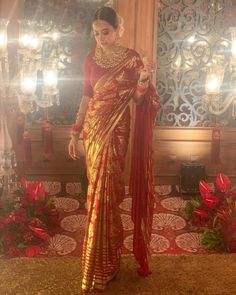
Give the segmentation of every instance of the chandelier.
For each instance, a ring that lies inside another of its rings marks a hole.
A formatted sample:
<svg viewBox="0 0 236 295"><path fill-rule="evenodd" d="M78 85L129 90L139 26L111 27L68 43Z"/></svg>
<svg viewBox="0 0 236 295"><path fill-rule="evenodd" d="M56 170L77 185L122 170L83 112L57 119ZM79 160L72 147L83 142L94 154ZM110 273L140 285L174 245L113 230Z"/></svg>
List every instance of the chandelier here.
<svg viewBox="0 0 236 295"><path fill-rule="evenodd" d="M7 55L7 26L8 22L4 19L0 19L0 49L2 58L1 59L4 66L1 67L1 77L5 77L3 80L2 86L12 92L10 96L8 92L7 97L12 96L17 98L21 112L25 114L32 112L36 107L45 108L51 107L54 104L59 104L58 75L58 70L64 68L64 64L60 61L66 57L61 55L57 52L60 35L58 31L52 31L50 34L45 32L46 29L40 24L34 21L26 20L19 20L19 36L17 58L18 74L12 79L10 87L6 87L9 82L9 65Z"/></svg>
<svg viewBox="0 0 236 295"><path fill-rule="evenodd" d="M70 63L71 53L70 46L71 36L74 34L72 24L66 24L66 30L59 31L58 26L51 20L45 20L41 19L33 20L26 18L19 20L19 35L16 54L13 65L9 62L8 53L8 40L7 31L9 20L0 17L0 195L4 198L9 195L9 191L16 181L16 175L15 171L16 163L16 159L14 150L8 127L8 119L19 110L25 116L24 120L27 120L27 115L40 109L47 109L60 103L59 96L58 81L59 73L65 69ZM29 134L26 128L21 132L24 143L24 147L28 144L25 150L28 158L31 153ZM50 125L46 116L43 132L52 135ZM10 66L13 66L17 73L14 77L10 77ZM25 1L25 11L27 16L27 5L31 1Z"/></svg>
<svg viewBox="0 0 236 295"><path fill-rule="evenodd" d="M231 40L229 48L230 54L228 65L219 55L213 58L212 62L207 68L206 82L205 84L206 100L210 113L216 116L222 115L224 113L231 107L232 111L232 117L235 118L236 116L236 89L233 87L228 87L223 93L222 89L224 82L228 84L229 80L235 83L236 73L236 27L229 28ZM228 42L225 42L227 47Z"/></svg>
<svg viewBox="0 0 236 295"><path fill-rule="evenodd" d="M68 77L75 76L76 68L72 63L72 58L73 50L77 49L78 44L82 39L85 49L82 50L82 56L86 54L91 37L90 30L91 20L96 10L102 6L111 4L113 1L102 0L24 0L22 10L23 15L22 19L18 20L19 34L17 42L8 39L7 33L9 23L8 19L0 18L0 195L6 195L15 178L15 171L16 161L12 143L8 128L7 119L20 110L20 115L16 121L21 134L24 145L25 153L25 162L27 162L26 155L28 158L31 151L29 133L27 129L28 124L27 120L32 119L32 114L38 113L43 124L42 129L42 140L44 155L53 151L50 145L52 142L52 129L48 109L52 107L61 104L60 91L60 83L65 81ZM8 43L14 43L15 55L8 57ZM78 83L78 76L74 80ZM41 113L45 117L42 119Z"/></svg>

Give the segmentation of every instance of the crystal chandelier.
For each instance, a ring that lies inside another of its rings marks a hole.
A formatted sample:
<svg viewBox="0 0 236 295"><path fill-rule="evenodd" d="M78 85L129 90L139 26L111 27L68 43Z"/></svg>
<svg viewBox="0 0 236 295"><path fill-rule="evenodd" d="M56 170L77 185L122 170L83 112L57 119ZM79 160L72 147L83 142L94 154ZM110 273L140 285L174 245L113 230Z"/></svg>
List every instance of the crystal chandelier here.
<svg viewBox="0 0 236 295"><path fill-rule="evenodd" d="M236 118L236 91L234 88L230 89L227 89L227 91L223 96L222 91L222 87L226 72L229 71L232 80L234 80L236 76L236 27L229 28L231 39L230 58L228 66L219 58L215 58L212 63L207 69L207 73L205 87L207 104L209 108L210 113L216 116L222 115L224 113L232 106L232 117Z"/></svg>
<svg viewBox="0 0 236 295"><path fill-rule="evenodd" d="M79 0L24 0L22 3L22 19L18 20L19 36L17 43L14 47L15 56L11 56L10 64L8 58L8 40L7 31L9 20L0 17L0 188L0 194L6 195L10 185L14 180L15 155L12 147L12 143L7 124L8 115L18 110L22 113L16 121L18 126L23 125L22 132L24 144L29 143L30 139L27 128L24 129L25 123L30 118L29 114L42 110L39 114L43 124L42 129L42 139L44 155L45 157L52 152L51 144L52 140L48 135L52 135L52 129L49 121L48 108L60 104L59 95L59 87L60 79L67 74L73 74L74 68L71 60L72 52L75 41L78 42L78 31L76 26L80 26L81 35L90 36L90 29L89 25L95 10L110 1L104 0L93 0L89 1ZM12 39L9 43L15 43ZM27 145L29 152L31 148Z"/></svg>

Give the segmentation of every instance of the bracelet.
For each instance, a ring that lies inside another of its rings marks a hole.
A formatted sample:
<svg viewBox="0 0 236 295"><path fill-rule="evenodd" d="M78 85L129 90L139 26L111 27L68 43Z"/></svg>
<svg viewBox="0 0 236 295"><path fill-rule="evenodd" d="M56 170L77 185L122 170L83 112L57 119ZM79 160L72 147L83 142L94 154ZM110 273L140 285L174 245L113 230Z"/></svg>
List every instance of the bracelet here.
<svg viewBox="0 0 236 295"><path fill-rule="evenodd" d="M73 124L71 128L71 131L74 133L80 133L81 132L83 128L82 125L78 124Z"/></svg>
<svg viewBox="0 0 236 295"><path fill-rule="evenodd" d="M83 128L82 125L78 124L73 124L71 127L71 137L74 138L79 138L81 132Z"/></svg>
<svg viewBox="0 0 236 295"><path fill-rule="evenodd" d="M136 88L136 91L141 94L145 93L147 88L148 87L143 86L138 84Z"/></svg>

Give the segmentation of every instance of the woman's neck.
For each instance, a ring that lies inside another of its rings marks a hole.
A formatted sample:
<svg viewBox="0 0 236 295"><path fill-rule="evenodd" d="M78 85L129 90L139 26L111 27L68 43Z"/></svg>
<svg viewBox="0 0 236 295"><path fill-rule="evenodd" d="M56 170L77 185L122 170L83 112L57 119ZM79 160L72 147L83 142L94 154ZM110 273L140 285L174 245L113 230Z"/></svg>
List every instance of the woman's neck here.
<svg viewBox="0 0 236 295"><path fill-rule="evenodd" d="M119 47L120 46L116 43L115 43L113 44L112 44L109 46L105 48L102 48L102 50L105 54L108 53L112 52L115 48Z"/></svg>

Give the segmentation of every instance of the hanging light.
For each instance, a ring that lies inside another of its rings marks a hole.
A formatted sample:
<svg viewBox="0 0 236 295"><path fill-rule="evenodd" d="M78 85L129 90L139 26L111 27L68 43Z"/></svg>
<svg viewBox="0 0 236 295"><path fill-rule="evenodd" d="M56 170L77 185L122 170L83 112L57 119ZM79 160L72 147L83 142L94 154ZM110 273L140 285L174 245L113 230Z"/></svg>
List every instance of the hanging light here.
<svg viewBox="0 0 236 295"><path fill-rule="evenodd" d="M47 69L43 71L43 77L44 87L44 91L46 94L53 95L57 93L58 92L57 85L58 80L57 77L57 70L55 69Z"/></svg>
<svg viewBox="0 0 236 295"><path fill-rule="evenodd" d="M220 93L221 86L223 81L224 73L224 67L215 63L208 68L205 87L206 94L211 95L216 95Z"/></svg>

